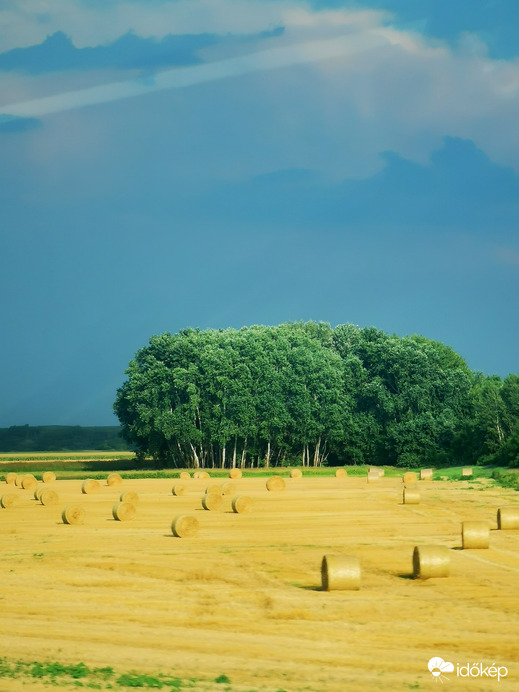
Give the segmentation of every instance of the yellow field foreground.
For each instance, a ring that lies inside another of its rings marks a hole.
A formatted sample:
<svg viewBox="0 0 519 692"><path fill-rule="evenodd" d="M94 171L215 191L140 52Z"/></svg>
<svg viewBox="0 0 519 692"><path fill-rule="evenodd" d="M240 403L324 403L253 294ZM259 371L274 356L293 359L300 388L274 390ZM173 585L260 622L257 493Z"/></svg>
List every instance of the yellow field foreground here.
<svg viewBox="0 0 519 692"><path fill-rule="evenodd" d="M120 672L134 670L149 674L168 673L184 679L199 678L200 689L335 692L377 690L438 689L441 681L453 691L519 690L519 530L497 530L496 509L512 505L519 509L519 496L515 491L467 482L419 482L420 504L402 505L402 479L385 477L368 484L366 478L287 478L285 491L267 492L264 477L235 480L236 492L254 499L251 513L234 514L228 494L220 511L204 511L201 498L212 479L187 479L185 495L173 496L171 479L126 480L115 488L102 481L98 493L82 494L80 480L65 480L44 484L60 496L57 505L42 506L31 491L0 483L0 496L8 492L18 495L16 504L0 511L0 620L0 649L5 659L110 666ZM356 555L362 568L361 587L358 591L322 591L320 567L324 555ZM413 547L431 544L450 547L450 577L424 580L411 579ZM489 549L461 550L461 521L487 521L491 529ZM139 494L135 519L116 522L111 511L123 490ZM193 538L176 538L170 529L173 517L186 513L199 519L199 533ZM0 680L0 692L49 690L42 681ZM84 525L64 525L61 516L64 506L76 503L85 510ZM435 678L428 669L428 661L435 656L453 664L454 671ZM505 678L476 672L478 666L507 669ZM221 674L230 679L229 685L213 683ZM473 676L457 674L469 663Z"/></svg>

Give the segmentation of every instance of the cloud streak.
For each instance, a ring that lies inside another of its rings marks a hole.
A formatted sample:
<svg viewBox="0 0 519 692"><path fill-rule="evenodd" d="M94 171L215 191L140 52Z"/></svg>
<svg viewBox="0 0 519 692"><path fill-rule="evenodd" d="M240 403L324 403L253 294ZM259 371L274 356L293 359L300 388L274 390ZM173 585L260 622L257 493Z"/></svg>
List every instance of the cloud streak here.
<svg viewBox="0 0 519 692"><path fill-rule="evenodd" d="M257 72L339 58L351 57L388 43L387 39L382 32L372 32L368 35L348 35L326 40L310 41L299 44L272 49L195 66L166 70L153 75L131 80L125 80L7 105L0 108L0 114L26 118L31 117L40 117L63 111L125 99L164 90L183 88L207 82L212 82Z"/></svg>

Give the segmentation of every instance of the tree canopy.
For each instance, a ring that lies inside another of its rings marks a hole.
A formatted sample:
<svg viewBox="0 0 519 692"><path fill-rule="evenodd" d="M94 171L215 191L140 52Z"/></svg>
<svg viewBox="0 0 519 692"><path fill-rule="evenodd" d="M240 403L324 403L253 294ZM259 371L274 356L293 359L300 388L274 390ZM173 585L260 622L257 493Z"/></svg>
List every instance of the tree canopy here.
<svg viewBox="0 0 519 692"><path fill-rule="evenodd" d="M514 439L519 439L519 376L511 375L504 379L472 372L462 357L445 344L420 336L400 337L375 329L346 324L333 328L327 323L304 322L220 330L185 329L176 334L165 333L151 338L148 345L139 350L126 371L127 379L118 390L114 409L121 423L123 437L142 456L152 455L158 461L180 467L212 467L344 464L385 464L407 466L422 464L472 463L504 453L508 464L514 460Z"/></svg>

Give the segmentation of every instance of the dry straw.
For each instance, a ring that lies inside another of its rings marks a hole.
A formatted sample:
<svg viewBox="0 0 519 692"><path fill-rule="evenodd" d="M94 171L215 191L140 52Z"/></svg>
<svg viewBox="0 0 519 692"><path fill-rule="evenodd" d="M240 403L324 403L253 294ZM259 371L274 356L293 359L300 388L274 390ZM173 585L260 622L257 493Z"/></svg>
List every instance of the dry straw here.
<svg viewBox="0 0 519 692"><path fill-rule="evenodd" d="M139 495L136 492L132 491L126 491L120 494L120 501L134 504L138 503L139 499Z"/></svg>
<svg viewBox="0 0 519 692"><path fill-rule="evenodd" d="M22 487L22 483L23 477L22 475L17 474L14 482L15 486L20 488Z"/></svg>
<svg viewBox="0 0 519 692"><path fill-rule="evenodd" d="M377 482L379 481L380 477L378 470L374 470L376 471L369 471L367 475L367 481L368 483Z"/></svg>
<svg viewBox="0 0 519 692"><path fill-rule="evenodd" d="M39 484L38 485L34 491L34 499L38 500L39 502L41 494L45 488L44 487L43 485Z"/></svg>
<svg viewBox="0 0 519 692"><path fill-rule="evenodd" d="M217 511L221 509L223 504L223 496L219 493L210 493L202 496L202 505L205 510L212 511Z"/></svg>
<svg viewBox="0 0 519 692"><path fill-rule="evenodd" d="M75 505L69 505L63 509L62 514L62 520L64 524L75 525L83 525L85 516L85 511L83 507Z"/></svg>
<svg viewBox="0 0 519 692"><path fill-rule="evenodd" d="M195 471L193 474L193 479L198 479L202 476L200 476L201 472L199 471Z"/></svg>
<svg viewBox="0 0 519 692"><path fill-rule="evenodd" d="M519 529L519 506L509 506L507 507L499 508L497 512L497 523L499 529L504 530Z"/></svg>
<svg viewBox="0 0 519 692"><path fill-rule="evenodd" d="M222 495L222 489L220 485L215 483L213 483L206 487L205 492L207 494L217 494Z"/></svg>
<svg viewBox="0 0 519 692"><path fill-rule="evenodd" d="M268 479L266 483L266 487L268 491L283 491L285 488L285 480L281 477L276 475Z"/></svg>
<svg viewBox="0 0 519 692"><path fill-rule="evenodd" d="M415 546L413 553L413 577L416 579L424 579L449 576L450 566L450 556L449 549L445 546L427 545L425 546Z"/></svg>
<svg viewBox="0 0 519 692"><path fill-rule="evenodd" d="M209 473L205 471L201 471L199 477L199 478L203 479L207 479L210 478L210 474Z"/></svg>
<svg viewBox="0 0 519 692"><path fill-rule="evenodd" d="M187 490L185 485L181 483L175 483L172 488L172 494L176 496L186 495Z"/></svg>
<svg viewBox="0 0 519 692"><path fill-rule="evenodd" d="M100 484L97 480L93 479L87 479L83 481L81 489L83 494L91 494L96 493L100 491Z"/></svg>
<svg viewBox="0 0 519 692"><path fill-rule="evenodd" d="M119 502L114 505L112 509L112 513L113 517L116 521L129 521L135 518L136 512L136 508L135 504L127 502Z"/></svg>
<svg viewBox="0 0 519 692"><path fill-rule="evenodd" d="M111 473L107 478L107 485L110 486L118 486L122 484L123 480L120 474L115 473Z"/></svg>
<svg viewBox="0 0 519 692"><path fill-rule="evenodd" d="M361 572L359 561L357 557L349 555L325 555L322 560L321 568L322 584L322 589L326 591L337 590L360 590Z"/></svg>
<svg viewBox="0 0 519 692"><path fill-rule="evenodd" d="M252 499L248 496L241 495L233 498L232 502L232 506L233 512L238 513L247 513L251 511L253 503Z"/></svg>
<svg viewBox="0 0 519 692"><path fill-rule="evenodd" d="M417 487L404 487L403 492L403 504L420 504L420 493Z"/></svg>
<svg viewBox="0 0 519 692"><path fill-rule="evenodd" d="M58 494L54 491L49 489L47 490L43 490L40 494L39 499L40 503L44 506L52 506L58 504L59 499Z"/></svg>
<svg viewBox="0 0 519 692"><path fill-rule="evenodd" d="M0 497L0 506L6 509L10 508L17 503L18 499L17 495L13 493L6 493Z"/></svg>
<svg viewBox="0 0 519 692"><path fill-rule="evenodd" d="M369 473L373 474L377 474L379 477L383 477L384 475L384 470L377 467L370 467L368 470L368 475Z"/></svg>
<svg viewBox="0 0 519 692"><path fill-rule="evenodd" d="M424 469L420 470L420 480L423 481L432 481L433 475L433 470L431 469Z"/></svg>
<svg viewBox="0 0 519 692"><path fill-rule="evenodd" d="M22 477L21 486L23 489L32 490L35 488L38 483L37 479L31 474L28 474Z"/></svg>
<svg viewBox="0 0 519 692"><path fill-rule="evenodd" d="M56 480L56 476L54 472L50 471L48 471L43 474L42 479L43 483L48 483L52 482Z"/></svg>
<svg viewBox="0 0 519 692"><path fill-rule="evenodd" d="M242 477L242 473L241 469L237 468L232 468L229 472L229 478L234 479L238 479Z"/></svg>
<svg viewBox="0 0 519 692"><path fill-rule="evenodd" d="M221 484L220 485L221 493L224 495L231 495L235 494L236 489L236 485L234 482L230 481L226 481Z"/></svg>
<svg viewBox="0 0 519 692"><path fill-rule="evenodd" d="M195 517L188 515L180 515L173 519L171 527L173 535L177 537L193 537L199 532L199 522Z"/></svg>
<svg viewBox="0 0 519 692"><path fill-rule="evenodd" d="M15 484L16 478L17 478L17 474L12 472L8 473L7 474L5 480L6 483L9 484Z"/></svg>
<svg viewBox="0 0 519 692"><path fill-rule="evenodd" d="M412 484L417 482L417 474L413 472L406 472L405 474L404 472L402 479L405 484Z"/></svg>
<svg viewBox="0 0 519 692"><path fill-rule="evenodd" d="M301 469L297 468L290 470L290 478L294 479L298 479L302 477L303 474L302 473Z"/></svg>
<svg viewBox="0 0 519 692"><path fill-rule="evenodd" d="M472 468L463 468L462 471L462 477L470 477L473 475Z"/></svg>
<svg viewBox="0 0 519 692"><path fill-rule="evenodd" d="M466 521L462 523L462 545L463 549L484 549L489 548L489 535L490 531L489 526L486 522L480 521Z"/></svg>
<svg viewBox="0 0 519 692"><path fill-rule="evenodd" d="M347 477L347 472L344 468L340 468L335 471L335 477Z"/></svg>
<svg viewBox="0 0 519 692"><path fill-rule="evenodd" d="M191 476L189 472L185 471L184 471L179 474L179 478L182 480L186 480L191 479Z"/></svg>

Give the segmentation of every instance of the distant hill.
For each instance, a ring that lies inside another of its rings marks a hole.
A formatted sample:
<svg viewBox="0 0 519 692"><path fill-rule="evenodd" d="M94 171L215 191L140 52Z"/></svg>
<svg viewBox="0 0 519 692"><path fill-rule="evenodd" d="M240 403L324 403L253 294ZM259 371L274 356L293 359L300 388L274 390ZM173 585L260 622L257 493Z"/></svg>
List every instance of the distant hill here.
<svg viewBox="0 0 519 692"><path fill-rule="evenodd" d="M127 451L129 448L127 444L120 436L120 426L100 426L92 427L70 426L34 426L24 425L5 428L0 428L0 452L52 452L89 450L112 451Z"/></svg>

